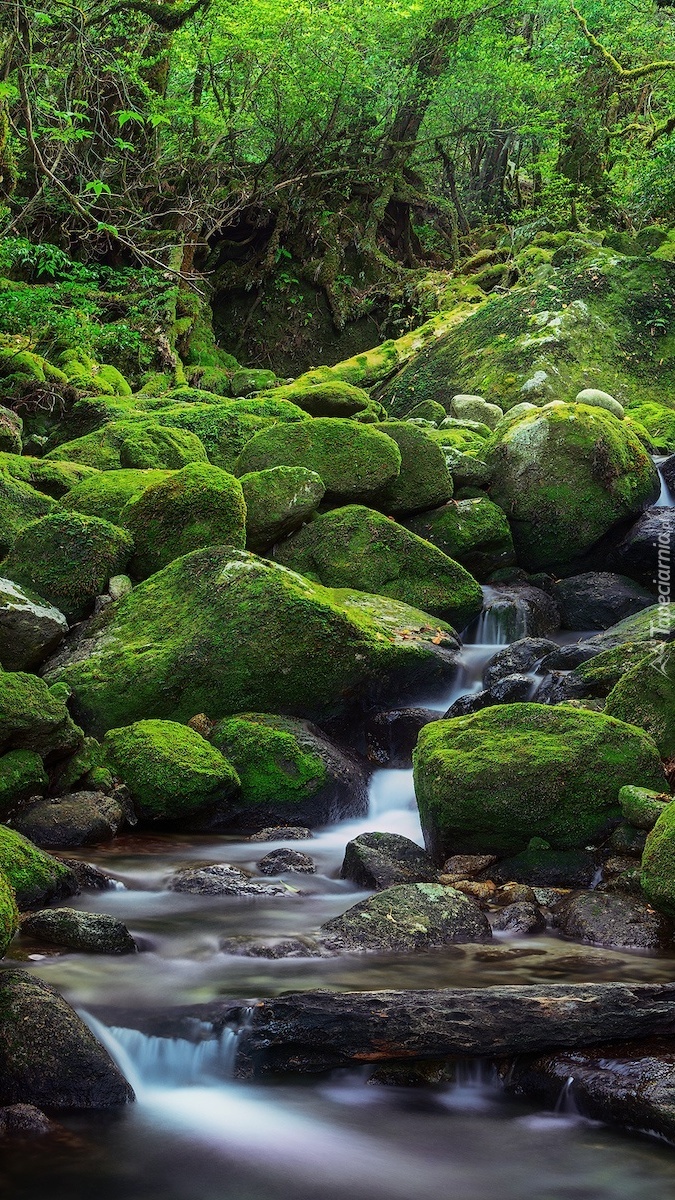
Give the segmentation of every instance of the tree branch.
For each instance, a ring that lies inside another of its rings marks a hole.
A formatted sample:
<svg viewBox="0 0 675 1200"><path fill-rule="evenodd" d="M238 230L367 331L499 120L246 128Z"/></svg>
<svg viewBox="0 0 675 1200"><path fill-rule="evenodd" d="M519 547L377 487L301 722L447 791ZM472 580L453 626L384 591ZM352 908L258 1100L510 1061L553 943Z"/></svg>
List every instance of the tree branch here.
<svg viewBox="0 0 675 1200"><path fill-rule="evenodd" d="M575 5L571 3L570 8L578 22L584 35L589 43L601 56L616 75L625 80L636 80L658 72L662 70L675 70L675 60L658 60L640 67L626 70L614 56L591 32L586 21Z"/></svg>

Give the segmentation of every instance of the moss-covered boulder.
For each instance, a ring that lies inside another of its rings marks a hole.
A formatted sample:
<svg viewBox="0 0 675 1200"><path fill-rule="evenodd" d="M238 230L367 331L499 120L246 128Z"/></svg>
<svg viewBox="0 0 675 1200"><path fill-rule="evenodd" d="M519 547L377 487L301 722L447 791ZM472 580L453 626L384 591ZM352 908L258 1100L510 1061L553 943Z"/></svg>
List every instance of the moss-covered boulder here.
<svg viewBox="0 0 675 1200"><path fill-rule="evenodd" d="M277 542L301 527L317 509L325 493L325 487L319 475L303 467L277 467L244 475L240 479L246 506L246 545L249 550L263 554Z"/></svg>
<svg viewBox="0 0 675 1200"><path fill-rule="evenodd" d="M496 570L513 565L515 561L515 554L510 527L503 511L486 497L450 502L441 507L409 519L405 523L407 528L434 545L445 554L459 562L479 579L483 579Z"/></svg>
<svg viewBox="0 0 675 1200"><path fill-rule="evenodd" d="M39 754L29 750L14 750L0 756L0 821L6 820L16 808L31 797L43 794L49 781Z"/></svg>
<svg viewBox="0 0 675 1200"><path fill-rule="evenodd" d="M184 400L186 389L173 392L170 405L162 398L162 407L152 406L154 419L175 429L189 431L197 435L205 448L210 462L224 470L234 472L238 456L255 435L279 423L309 422L309 416L296 405L282 399L262 397L238 401L224 402L218 397L212 398L211 402L204 403L204 393L193 393L202 402Z"/></svg>
<svg viewBox="0 0 675 1200"><path fill-rule="evenodd" d="M109 841L115 837L131 813L126 798L95 791L81 791L51 799L37 800L24 806L12 817L12 827L42 849L50 850L85 846Z"/></svg>
<svg viewBox="0 0 675 1200"><path fill-rule="evenodd" d="M37 491L55 499L60 499L70 490L86 480L98 475L96 468L86 466L82 464L63 461L47 461L33 457L7 453L0 453L0 472L6 471L11 477L28 484Z"/></svg>
<svg viewBox="0 0 675 1200"><path fill-rule="evenodd" d="M444 687L455 667L457 639L448 626L402 604L357 592L327 590L282 567L241 551L218 547L184 556L139 585L91 630L87 644L52 665L47 678L67 682L74 689L73 705L93 734L143 718L163 717L186 722L201 712L214 719L240 712L269 710L316 720L347 711L351 706L391 696L393 688L401 700Z"/></svg>
<svg viewBox="0 0 675 1200"><path fill-rule="evenodd" d="M0 825L0 875L4 874L15 892L17 905L21 910L37 908L58 901L76 893L78 889L76 878L71 869L39 848L13 829Z"/></svg>
<svg viewBox="0 0 675 1200"><path fill-rule="evenodd" d="M191 462L207 461L206 451L197 435L187 430L162 425L160 420L114 421L93 432L59 446L46 455L46 460L66 460L84 464L104 471L121 469L179 469Z"/></svg>
<svg viewBox="0 0 675 1200"><path fill-rule="evenodd" d="M18 928L19 916L14 891L6 875L0 870L0 958L4 957L6 951Z"/></svg>
<svg viewBox="0 0 675 1200"><path fill-rule="evenodd" d="M447 413L443 405L435 401L423 401L415 405L406 413L402 417L403 420L421 420L430 422L434 425L438 426L445 420Z"/></svg>
<svg viewBox="0 0 675 1200"><path fill-rule="evenodd" d="M450 406L450 414L461 420L479 422L491 429L495 428L502 418L504 414L500 405L488 403L482 396L459 394L453 397Z"/></svg>
<svg viewBox="0 0 675 1200"><path fill-rule="evenodd" d="M528 412L489 442L487 462L493 469L491 497L508 515L520 563L533 570L563 563L586 551L616 524L640 512L658 496L660 486L654 464L634 434L625 425L603 409L574 404L552 404L537 412Z"/></svg>
<svg viewBox="0 0 675 1200"><path fill-rule="evenodd" d="M602 650L611 649L629 643L644 644L646 653L650 648L650 642L654 648L661 642L669 640L675 631L675 603L667 603L654 605L620 621L606 630L595 634L587 640L585 645Z"/></svg>
<svg viewBox="0 0 675 1200"><path fill-rule="evenodd" d="M389 420L378 425L378 430L388 435L398 446L401 456L400 473L377 498L377 507L390 514L400 516L415 513L436 507L450 499L453 493L453 483L442 448L430 440L425 430L407 422Z"/></svg>
<svg viewBox="0 0 675 1200"><path fill-rule="evenodd" d="M0 469L0 556L4 557L8 553L21 531L33 522L55 510L55 501L35 490L29 485L14 478L4 469Z"/></svg>
<svg viewBox="0 0 675 1200"><path fill-rule="evenodd" d="M97 472L74 486L62 498L61 503L66 509L105 520L118 525L121 511L128 502L138 497L148 487L168 478L169 472L162 470L149 470L121 469Z"/></svg>
<svg viewBox="0 0 675 1200"><path fill-rule="evenodd" d="M622 676L609 694L605 708L607 714L642 728L652 737L664 759L675 758L675 643L664 643L655 652L644 658Z"/></svg>
<svg viewBox="0 0 675 1200"><path fill-rule="evenodd" d="M476 900L451 887L445 887L437 883L413 883L390 887L362 901L322 926L321 933L332 948L340 949L403 952L439 947L452 943L472 943L488 941L492 936L489 923Z"/></svg>
<svg viewBox="0 0 675 1200"><path fill-rule="evenodd" d="M0 577L0 663L5 670L27 670L36 668L60 642L68 631L68 624L62 612L31 591L26 591L11 580Z"/></svg>
<svg viewBox="0 0 675 1200"><path fill-rule="evenodd" d="M623 817L632 826L636 829L649 831L653 828L668 804L672 802L672 798L669 792L657 792L632 785L626 785L620 789L619 801Z"/></svg>
<svg viewBox="0 0 675 1200"><path fill-rule="evenodd" d="M311 385L300 382L291 384L276 390L274 397L287 399L312 417L319 418L354 418L361 421L374 422L386 415L384 409L370 398L369 394L363 389L335 379L327 382Z"/></svg>
<svg viewBox="0 0 675 1200"><path fill-rule="evenodd" d="M0 451L15 454L21 454L22 446L22 436L23 422L17 414L4 406L0 406Z"/></svg>
<svg viewBox="0 0 675 1200"><path fill-rule="evenodd" d="M241 793L230 806L229 824L258 829L276 825L291 825L312 828L367 814L368 807L367 772L361 764L329 741L319 729L307 721L265 714L245 713L219 722L209 739L235 768L241 782Z"/></svg>
<svg viewBox="0 0 675 1200"><path fill-rule="evenodd" d="M374 427L339 418L319 418L292 424L278 424L260 432L245 446L237 461L236 474L241 475L278 466L302 466L319 474L326 487L327 498L335 502L366 500L382 492L398 476L401 466L401 454L395 441Z"/></svg>
<svg viewBox="0 0 675 1200"><path fill-rule="evenodd" d="M17 672L1 672L0 677L0 752L12 749L30 750L39 753L43 758L48 756L61 757L78 749L83 739L82 731L75 725L66 707L63 689L49 687L45 682L34 675Z"/></svg>
<svg viewBox="0 0 675 1200"><path fill-rule="evenodd" d="M350 505L319 516L290 539L277 547L275 554L277 560L311 579L333 588L352 588L389 597L445 619L461 630L481 611L483 599L480 586L466 570L435 547L378 512L359 505Z"/></svg>
<svg viewBox="0 0 675 1200"><path fill-rule="evenodd" d="M647 838L641 862L640 882L643 890L648 899L655 907L675 918L675 804L669 803L659 818Z"/></svg>
<svg viewBox="0 0 675 1200"><path fill-rule="evenodd" d="M675 409L666 406L656 401L646 401L631 403L628 412L629 418L639 423L647 432L655 452L661 454L669 454L675 451Z"/></svg>
<svg viewBox="0 0 675 1200"><path fill-rule="evenodd" d="M654 742L639 730L598 712L525 703L491 707L469 716L435 722L422 729L414 756L415 786L426 844L438 862L451 853L516 853L526 848L533 837L541 837L557 850L580 848L603 837L621 818L618 791L627 782L654 788L664 787L665 777Z"/></svg>
<svg viewBox="0 0 675 1200"><path fill-rule="evenodd" d="M71 624L85 616L97 595L105 591L110 577L123 572L133 549L132 537L125 531L103 520L73 512L58 511L35 522L24 530L16 540L2 567L3 573L19 585L32 589L60 610Z"/></svg>
<svg viewBox="0 0 675 1200"><path fill-rule="evenodd" d="M142 720L125 727L109 730L103 742L107 765L127 786L138 814L145 821L178 821L225 809L239 790L239 780L236 772L219 751L194 730L176 722L157 720Z"/></svg>
<svg viewBox="0 0 675 1200"><path fill-rule="evenodd" d="M120 523L129 530L134 542L134 554L130 564L130 573L137 578L146 578L180 556L211 545L228 545L243 549L246 539L246 507L240 481L233 476L210 464L194 463L149 486L138 496L127 503L120 516Z"/></svg>

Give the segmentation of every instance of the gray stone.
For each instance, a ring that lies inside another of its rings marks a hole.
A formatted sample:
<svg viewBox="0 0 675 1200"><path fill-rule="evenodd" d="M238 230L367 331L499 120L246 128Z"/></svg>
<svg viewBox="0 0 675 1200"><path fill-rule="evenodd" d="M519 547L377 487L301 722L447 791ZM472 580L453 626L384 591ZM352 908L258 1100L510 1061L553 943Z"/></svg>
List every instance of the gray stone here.
<svg viewBox="0 0 675 1200"><path fill-rule="evenodd" d="M62 640L68 630L68 623L62 612L38 596L6 578L0 578L0 663L5 670L31 670L40 665Z"/></svg>
<svg viewBox="0 0 675 1200"><path fill-rule="evenodd" d="M101 792L89 792L85 791L66 795L53 800L43 799L23 809L12 821L12 826L43 849L75 847L108 841L115 837L125 820L126 814L124 807L118 800Z"/></svg>
<svg viewBox="0 0 675 1200"><path fill-rule="evenodd" d="M169 891L215 896L270 896L281 893L284 889L277 886L252 882L243 872L227 864L206 864L181 870L172 877L167 885Z"/></svg>
<svg viewBox="0 0 675 1200"><path fill-rule="evenodd" d="M252 842L261 842L283 840L283 841L306 840L310 839L314 836L311 830L305 827L297 826L273 826L262 829L251 835L249 839Z"/></svg>
<svg viewBox="0 0 675 1200"><path fill-rule="evenodd" d="M558 649L555 642L544 638L526 637L518 640L498 651L489 660L484 670L483 679L484 686L489 689L499 680L515 673L531 671L538 663L548 655Z"/></svg>
<svg viewBox="0 0 675 1200"><path fill-rule="evenodd" d="M671 922L655 911L643 901L628 895L594 891L577 893L559 903L554 910L554 923L564 935L578 941L617 948L657 949L672 945L673 929Z"/></svg>
<svg viewBox="0 0 675 1200"><path fill-rule="evenodd" d="M593 407L600 407L605 409L622 421L625 415L624 409L620 402L606 392L592 388L581 390L575 397L575 403L581 403Z"/></svg>
<svg viewBox="0 0 675 1200"><path fill-rule="evenodd" d="M607 572L596 572L592 571L560 580L553 588L553 596L560 612L562 627L571 630L607 629L620 621L654 605L654 594L628 577Z"/></svg>
<svg viewBox="0 0 675 1200"><path fill-rule="evenodd" d="M476 901L452 888L435 883L402 884L387 889L359 903L321 927L321 932L329 947L349 950L408 951L431 948L459 942L483 942L491 939L492 935L488 921Z"/></svg>
<svg viewBox="0 0 675 1200"><path fill-rule="evenodd" d="M87 953L122 955L136 952L137 946L126 926L120 921L106 914L82 912L67 908L45 910L30 915L21 923L21 932L37 941L59 946L75 951Z"/></svg>
<svg viewBox="0 0 675 1200"><path fill-rule="evenodd" d="M315 873L316 867L312 859L306 854L290 848L280 848L270 852L258 862L257 867L262 875L278 875L283 872Z"/></svg>
<svg viewBox="0 0 675 1200"><path fill-rule="evenodd" d="M359 886L374 890L380 890L394 885L437 881L438 874L429 855L418 845L406 837L392 833L366 832L348 843L340 874L341 878L350 880Z"/></svg>
<svg viewBox="0 0 675 1200"><path fill-rule="evenodd" d="M501 908L492 922L493 931L510 933L516 935L536 934L544 931L546 927L546 921L538 907L534 903L524 902L517 902Z"/></svg>

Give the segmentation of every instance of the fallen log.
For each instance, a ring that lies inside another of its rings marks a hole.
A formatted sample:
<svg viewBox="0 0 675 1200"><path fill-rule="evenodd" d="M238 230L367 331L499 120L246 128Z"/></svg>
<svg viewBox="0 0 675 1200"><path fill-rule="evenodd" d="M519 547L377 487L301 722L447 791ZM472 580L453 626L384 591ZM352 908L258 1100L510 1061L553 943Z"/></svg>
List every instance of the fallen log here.
<svg viewBox="0 0 675 1200"><path fill-rule="evenodd" d="M513 986L410 992L395 991L336 993L320 991L288 994L255 1003L248 1024L241 1034L236 1070L238 1076L253 1076L278 1071L313 1072L341 1066L446 1057L508 1057L558 1048L571 1049L622 1040L675 1037L675 984L606 984Z"/></svg>

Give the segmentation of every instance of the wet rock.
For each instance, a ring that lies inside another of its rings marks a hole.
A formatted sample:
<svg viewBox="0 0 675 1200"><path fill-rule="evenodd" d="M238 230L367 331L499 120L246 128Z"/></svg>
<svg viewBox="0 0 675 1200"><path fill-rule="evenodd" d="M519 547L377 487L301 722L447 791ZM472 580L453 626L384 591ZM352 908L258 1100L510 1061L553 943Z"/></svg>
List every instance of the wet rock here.
<svg viewBox="0 0 675 1200"><path fill-rule="evenodd" d="M655 792L651 790L630 785L626 785L619 790L619 802L623 816L629 824L637 829L648 832L652 829L672 799L668 792Z"/></svg>
<svg viewBox="0 0 675 1200"><path fill-rule="evenodd" d="M514 881L510 881L497 889L495 896L495 903L505 906L513 906L521 904L528 904L533 905L538 902L542 902L534 890L525 884L519 883Z"/></svg>
<svg viewBox="0 0 675 1200"><path fill-rule="evenodd" d="M447 1061L435 1061L415 1061L408 1063L391 1063L375 1068L367 1081L369 1086L418 1087L428 1088L444 1083L452 1082L455 1076L454 1064Z"/></svg>
<svg viewBox="0 0 675 1200"><path fill-rule="evenodd" d="M176 873L169 881L167 886L170 891L213 896L270 896L281 893L283 889L277 886L253 882L242 872L226 864L206 864L184 869Z"/></svg>
<svg viewBox="0 0 675 1200"><path fill-rule="evenodd" d="M612 565L616 564L616 568L647 588L654 588L658 576L659 554L671 561L675 552L675 508L652 507L643 513L628 530L615 548Z"/></svg>
<svg viewBox="0 0 675 1200"><path fill-rule="evenodd" d="M311 830L305 827L284 825L267 827L258 831L250 836L249 841L254 842L260 842L282 840L286 841L293 840L306 840L310 839L314 836Z"/></svg>
<svg viewBox="0 0 675 1200"><path fill-rule="evenodd" d="M474 897L480 904L483 908L494 899L494 895L496 891L496 886L493 881L462 880L454 881L454 876L448 877L441 875L439 878L439 882L446 886L452 886L456 890L466 895Z"/></svg>
<svg viewBox="0 0 675 1200"><path fill-rule="evenodd" d="M637 829L627 822L623 822L614 829L608 841L607 845L614 853L640 859L644 850L647 835L645 831Z"/></svg>
<svg viewBox="0 0 675 1200"><path fill-rule="evenodd" d="M446 720L473 714L491 705L491 694L489 690L485 689L478 692L471 693L458 697L444 714L442 719Z"/></svg>
<svg viewBox="0 0 675 1200"><path fill-rule="evenodd" d="M23 1138L41 1136L54 1132L58 1127L40 1109L30 1104L17 1103L0 1109L0 1138L15 1137Z"/></svg>
<svg viewBox="0 0 675 1200"><path fill-rule="evenodd" d="M260 939L254 939L233 937L221 939L219 946L222 953L238 956L260 958L275 960L287 958L312 958L321 956L321 948L311 939L294 938Z"/></svg>
<svg viewBox="0 0 675 1200"><path fill-rule="evenodd" d="M73 909L45 909L32 915L22 921L21 932L37 941L59 946L77 952L117 955L135 953L137 949L136 943L125 925L120 921L106 914L81 912Z"/></svg>
<svg viewBox="0 0 675 1200"><path fill-rule="evenodd" d="M492 938L489 923L475 900L456 891L434 883L400 885L387 889L359 903L321 927L321 932L328 946L335 949L394 951L410 951L440 946L456 942L482 942Z"/></svg>
<svg viewBox="0 0 675 1200"><path fill-rule="evenodd" d="M526 637L518 640L498 651L487 663L483 675L484 686L489 689L501 679L513 674L531 671L537 664L549 654L558 650L556 643L548 639L542 638Z"/></svg>
<svg viewBox="0 0 675 1200"><path fill-rule="evenodd" d="M93 864L76 859L61 859L62 863L71 870L77 882L78 891L85 890L116 890L120 886L115 878Z"/></svg>
<svg viewBox="0 0 675 1200"><path fill-rule="evenodd" d="M658 949L672 944L673 930L672 924L642 901L627 895L613 894L605 892L590 891L574 894L561 902L554 910L554 924L566 936L578 941L599 945L618 948Z"/></svg>
<svg viewBox="0 0 675 1200"><path fill-rule="evenodd" d="M530 885L576 887L590 885L597 871L598 864L596 856L591 852L583 850L560 851L548 850L528 850L520 854L501 861L495 871L495 878L505 882L513 881Z"/></svg>
<svg viewBox="0 0 675 1200"><path fill-rule="evenodd" d="M270 852L258 862L257 867L262 875L277 875L284 872L315 873L316 867L313 861L308 855L289 848L280 848Z"/></svg>
<svg viewBox="0 0 675 1200"><path fill-rule="evenodd" d="M438 711L419 708L393 710L377 713L369 717L365 724L366 752L369 762L391 769L408 769L412 764L412 753L416 744L420 729L439 716Z"/></svg>
<svg viewBox="0 0 675 1200"><path fill-rule="evenodd" d="M589 689L583 681L577 679L571 674L566 671L556 671L548 672L534 692L534 700L537 704L556 705L572 700L583 699L587 694Z"/></svg>
<svg viewBox="0 0 675 1200"><path fill-rule="evenodd" d="M105 1108L126 1103L133 1099L133 1091L106 1051L67 1002L49 985L22 971L0 972L0 1105L30 1104L51 1110Z"/></svg>
<svg viewBox="0 0 675 1200"><path fill-rule="evenodd" d="M29 671L37 667L58 645L68 631L68 624L62 612L33 593L20 587L9 579L0 578L0 663L5 670Z"/></svg>
<svg viewBox="0 0 675 1200"><path fill-rule="evenodd" d="M541 661L540 666L541 672L564 671L571 670L596 657L601 652L598 647L584 643L578 643L571 645L557 647L548 654Z"/></svg>
<svg viewBox="0 0 675 1200"><path fill-rule="evenodd" d="M348 842L340 874L341 878L351 880L360 887L375 890L385 889L400 884L432 882L437 880L438 874L429 855L417 844L404 836L391 833L367 832Z"/></svg>
<svg viewBox="0 0 675 1200"><path fill-rule="evenodd" d="M458 879L470 878L491 867L498 859L493 855L476 855L462 854L451 856L445 860L442 868L443 874L454 876Z"/></svg>
<svg viewBox="0 0 675 1200"><path fill-rule="evenodd" d="M499 911L493 920L492 925L494 931L510 933L514 935L538 934L546 929L546 921L540 910L534 903L520 902L507 905Z"/></svg>
<svg viewBox="0 0 675 1200"><path fill-rule="evenodd" d="M622 620L654 604L655 597L653 593L625 576L604 572L590 572L562 579L553 588L553 597L560 611L562 628L574 630L607 629Z"/></svg>
<svg viewBox="0 0 675 1200"><path fill-rule="evenodd" d="M531 677L524 674L511 674L499 680L489 688L490 702L496 704L504 704L528 701L536 687Z"/></svg>
<svg viewBox="0 0 675 1200"><path fill-rule="evenodd" d="M41 800L24 808L12 821L13 827L40 847L45 848L75 847L109 841L117 835L126 818L125 808L116 799L101 792L85 792L71 794L52 800Z"/></svg>
<svg viewBox="0 0 675 1200"><path fill-rule="evenodd" d="M492 638L496 641L498 632L500 641L528 638L542 638L560 627L560 618L554 599L541 589L524 583L493 586L485 589L483 613L481 620L486 625L485 640Z"/></svg>

